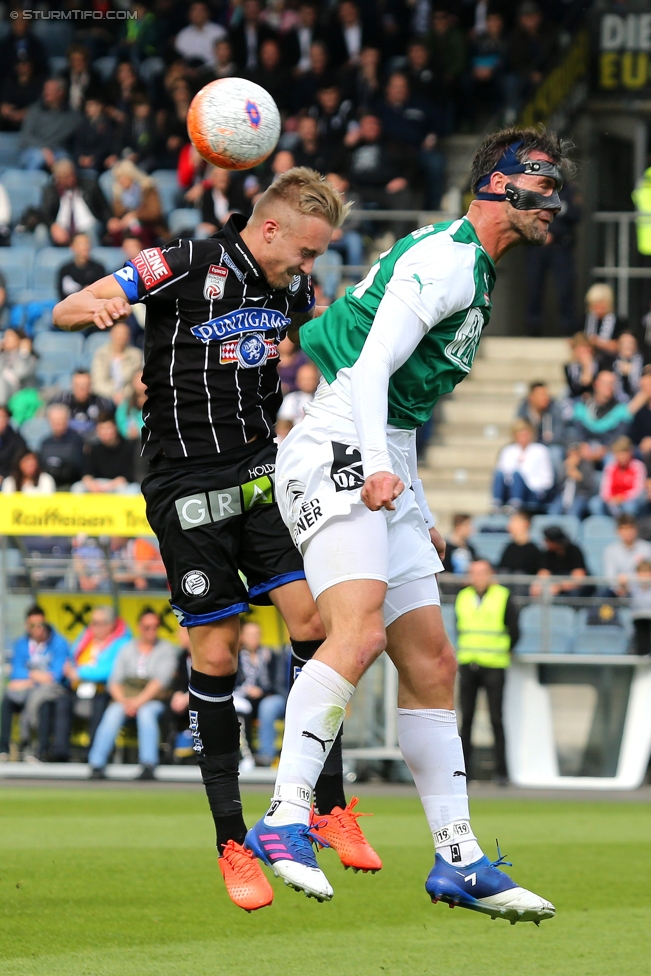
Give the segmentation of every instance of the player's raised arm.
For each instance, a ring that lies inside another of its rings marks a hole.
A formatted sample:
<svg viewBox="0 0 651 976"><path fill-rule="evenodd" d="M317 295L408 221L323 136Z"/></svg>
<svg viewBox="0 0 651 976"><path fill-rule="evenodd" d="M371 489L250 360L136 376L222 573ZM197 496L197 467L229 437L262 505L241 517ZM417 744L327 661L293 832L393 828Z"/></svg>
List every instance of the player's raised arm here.
<svg viewBox="0 0 651 976"><path fill-rule="evenodd" d="M52 319L54 325L67 331L80 331L95 324L100 329L109 328L118 321L126 319L131 313L131 306L127 300L124 292L114 275L108 275L95 282L90 286L70 295L54 307Z"/></svg>

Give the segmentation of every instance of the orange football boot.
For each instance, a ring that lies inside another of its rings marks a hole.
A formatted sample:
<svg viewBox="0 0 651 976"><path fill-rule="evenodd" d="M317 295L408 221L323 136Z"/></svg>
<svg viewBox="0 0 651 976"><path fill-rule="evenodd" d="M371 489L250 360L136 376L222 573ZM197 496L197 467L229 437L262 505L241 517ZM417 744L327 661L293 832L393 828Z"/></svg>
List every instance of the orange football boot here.
<svg viewBox="0 0 651 976"><path fill-rule="evenodd" d="M235 841L231 840L224 847L223 854L219 857L218 862L226 887L229 896L235 905L249 912L271 905L273 898L273 890L253 854Z"/></svg>
<svg viewBox="0 0 651 976"><path fill-rule="evenodd" d="M374 873L382 869L382 862L364 836L357 822L358 817L373 815L356 812L353 810L359 799L354 796L343 810L336 806L329 815L312 814L312 823L318 823L318 832L338 854L345 869L352 868L355 873L360 870Z"/></svg>

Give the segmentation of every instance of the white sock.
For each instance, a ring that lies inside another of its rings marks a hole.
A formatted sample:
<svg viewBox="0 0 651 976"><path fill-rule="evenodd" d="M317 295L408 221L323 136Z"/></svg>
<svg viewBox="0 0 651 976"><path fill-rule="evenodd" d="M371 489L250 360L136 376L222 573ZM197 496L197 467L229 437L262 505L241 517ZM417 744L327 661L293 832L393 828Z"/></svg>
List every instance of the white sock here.
<svg viewBox="0 0 651 976"><path fill-rule="evenodd" d="M447 862L463 866L478 860L483 855L470 825L464 758L454 710L422 709L411 710L398 708L397 728L400 749L414 779L434 840L436 850Z"/></svg>
<svg viewBox="0 0 651 976"><path fill-rule="evenodd" d="M274 796L265 818L265 824L279 826L294 823L308 824L314 787L344 718L346 707L355 690L354 686L333 669L319 660L309 660L303 667L290 692L287 702L283 746L280 758Z"/></svg>

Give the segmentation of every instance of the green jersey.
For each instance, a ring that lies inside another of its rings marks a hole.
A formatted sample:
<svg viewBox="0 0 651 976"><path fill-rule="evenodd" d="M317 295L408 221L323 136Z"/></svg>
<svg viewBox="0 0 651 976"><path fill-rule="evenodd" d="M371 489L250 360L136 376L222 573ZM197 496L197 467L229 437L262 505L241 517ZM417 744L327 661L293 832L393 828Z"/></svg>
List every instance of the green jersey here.
<svg viewBox="0 0 651 976"><path fill-rule="evenodd" d="M392 293L417 315L423 324L423 336L407 359L390 377L388 393L388 424L401 429L412 429L426 422L440 396L450 392L470 371L484 327L489 321L495 276L494 263L482 246L470 221L465 217L454 221L421 227L399 241L374 264L363 281L351 288L321 316L306 323L300 331L301 346L321 370L328 384L339 386L359 358L372 327L379 306L386 293Z"/></svg>

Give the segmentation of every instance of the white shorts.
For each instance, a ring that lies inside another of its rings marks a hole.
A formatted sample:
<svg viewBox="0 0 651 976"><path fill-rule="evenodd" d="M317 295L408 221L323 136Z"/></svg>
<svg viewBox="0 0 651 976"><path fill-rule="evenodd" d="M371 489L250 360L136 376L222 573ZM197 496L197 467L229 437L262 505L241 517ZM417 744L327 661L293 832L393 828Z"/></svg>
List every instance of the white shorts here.
<svg viewBox="0 0 651 976"><path fill-rule="evenodd" d="M307 581L315 598L332 585L354 579L376 579L386 582L388 587L385 609L386 626L409 609L440 602L435 574L443 569L410 485L408 464L409 432L393 431L388 444L394 468L406 487L395 502L395 510L371 512L360 499L364 481L354 428L341 418L333 417L327 425L308 415L303 422L295 427L281 444L276 464L276 496L281 514L304 558Z"/></svg>

